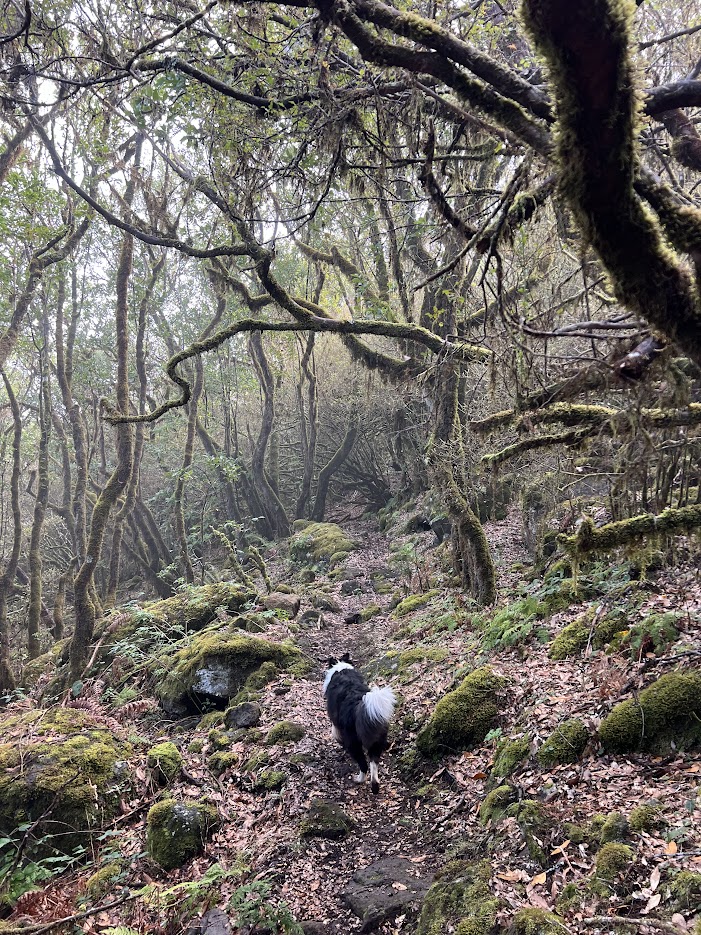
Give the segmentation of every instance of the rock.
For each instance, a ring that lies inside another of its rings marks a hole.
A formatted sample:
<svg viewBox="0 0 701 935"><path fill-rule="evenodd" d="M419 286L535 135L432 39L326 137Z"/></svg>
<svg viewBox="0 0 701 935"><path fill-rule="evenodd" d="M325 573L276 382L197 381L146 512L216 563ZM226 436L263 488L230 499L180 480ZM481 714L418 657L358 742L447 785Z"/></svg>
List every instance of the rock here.
<svg viewBox="0 0 701 935"><path fill-rule="evenodd" d="M317 593L312 596L312 603L318 610L334 613L340 613L341 609L340 603L334 598L332 596L321 593Z"/></svg>
<svg viewBox="0 0 701 935"><path fill-rule="evenodd" d="M561 722L555 730L549 736L537 752L536 758L543 767L550 768L558 764L573 763L581 757L589 738L588 730L579 719L573 718Z"/></svg>
<svg viewBox="0 0 701 935"><path fill-rule="evenodd" d="M187 935L232 935L233 930L227 914L222 909L214 908L209 910L187 930Z"/></svg>
<svg viewBox="0 0 701 935"><path fill-rule="evenodd" d="M181 866L203 851L205 842L218 824L218 816L216 810L211 805L203 803L185 805L169 799L158 803L149 810L147 817L147 836L146 843L148 855L165 870L170 870Z"/></svg>
<svg viewBox="0 0 701 935"><path fill-rule="evenodd" d="M72 852L76 846L86 843L89 833L109 824L118 812L121 798L128 797L132 789L132 776L125 763L132 752L132 745L116 738L111 730L84 710L59 707L50 709L33 708L0 713L0 736L13 738L13 742L0 744L0 836L15 836L19 825L34 825L29 840L30 856L38 855L50 838L50 854L60 851Z"/></svg>
<svg viewBox="0 0 701 935"><path fill-rule="evenodd" d="M222 708L244 688L254 692L260 686L256 676L264 668L286 667L301 660L301 655L295 647L245 635L226 627L219 631L210 631L193 636L188 645L170 657L166 673L156 685L156 694L164 710L172 716L181 716L213 705ZM265 679L270 680L267 670Z"/></svg>
<svg viewBox="0 0 701 935"><path fill-rule="evenodd" d="M309 609L304 612L299 619L299 624L314 623L319 622L321 617L321 613L319 609Z"/></svg>
<svg viewBox="0 0 701 935"><path fill-rule="evenodd" d="M255 727L259 723L261 715L261 708L256 702L243 702L226 710L224 716L224 722L226 727L231 730L236 729Z"/></svg>
<svg viewBox="0 0 701 935"><path fill-rule="evenodd" d="M310 920L308 921L302 921L299 923L302 929L303 935L327 935L328 928L324 923Z"/></svg>
<svg viewBox="0 0 701 935"><path fill-rule="evenodd" d="M341 584L340 591L343 595L374 593L374 586L372 583L360 578L354 578L352 579L346 580Z"/></svg>
<svg viewBox="0 0 701 935"><path fill-rule="evenodd" d="M306 730L302 724L286 720L278 723L273 726L268 733L265 739L266 745L272 745L286 743L296 742L305 736Z"/></svg>
<svg viewBox="0 0 701 935"><path fill-rule="evenodd" d="M182 763L182 756L173 742L161 742L151 747L147 755L147 764L159 785L166 785L175 779L180 771Z"/></svg>
<svg viewBox="0 0 701 935"><path fill-rule="evenodd" d="M321 837L336 840L345 838L353 827L353 823L340 806L335 803L317 798L312 800L307 816L300 822L300 833L302 837Z"/></svg>
<svg viewBox="0 0 701 935"><path fill-rule="evenodd" d="M297 595L279 591L275 591L263 598L262 603L269 610L279 610L285 613L292 619L296 617L299 611L301 603L301 598Z"/></svg>
<svg viewBox="0 0 701 935"><path fill-rule="evenodd" d="M355 625L361 622L363 618L361 612L353 612L345 616L343 621L344 625Z"/></svg>
<svg viewBox="0 0 701 935"><path fill-rule="evenodd" d="M399 857L388 857L380 860L356 872L342 894L343 901L362 921L361 932L369 932L399 913L405 914L408 908L418 908L429 888L429 882L416 874L417 866L407 859Z"/></svg>
<svg viewBox="0 0 701 935"><path fill-rule="evenodd" d="M290 541L290 555L294 561L313 564L322 561L328 562L339 553L348 553L358 548L357 544L346 536L339 525L331 523L315 523L297 519L293 524L295 532Z"/></svg>
<svg viewBox="0 0 701 935"><path fill-rule="evenodd" d="M499 900L493 895L489 885L491 868L487 860L474 862L464 861L454 861L448 864L435 878L425 898L416 930L417 935L433 935L446 932L487 933L496 930L497 915L500 905Z"/></svg>

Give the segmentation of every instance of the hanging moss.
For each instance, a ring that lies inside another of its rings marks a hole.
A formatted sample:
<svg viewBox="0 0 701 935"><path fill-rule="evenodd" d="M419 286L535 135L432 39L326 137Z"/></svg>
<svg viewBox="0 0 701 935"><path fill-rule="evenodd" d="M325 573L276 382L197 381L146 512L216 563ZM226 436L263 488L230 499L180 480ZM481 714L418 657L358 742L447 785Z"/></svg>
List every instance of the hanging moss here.
<svg viewBox="0 0 701 935"><path fill-rule="evenodd" d="M177 747L171 742L162 742L151 747L147 755L147 765L152 771L159 785L166 785L175 779L179 773L182 765L182 757Z"/></svg>
<svg viewBox="0 0 701 935"><path fill-rule="evenodd" d="M491 870L489 862L485 860L477 862L457 861L449 863L435 878L424 900L415 935L443 935L450 930L457 935L489 935L495 928L500 905L498 899L494 897L489 885Z"/></svg>
<svg viewBox="0 0 701 935"><path fill-rule="evenodd" d="M694 672L684 673L671 673L663 676L640 693L637 699L632 699L617 705L600 726L599 735L605 750L612 753L622 753L640 751L662 754L670 752L672 742L676 750L687 750L697 747L701 742L701 674Z"/></svg>
<svg viewBox="0 0 701 935"><path fill-rule="evenodd" d="M561 723L546 740L536 753L536 758L541 765L547 768L560 764L576 762L581 756L586 746L589 736L588 730L580 720L573 718Z"/></svg>
<svg viewBox="0 0 701 935"><path fill-rule="evenodd" d="M206 803L182 804L170 799L158 803L149 810L147 817L147 837L146 842L148 855L165 870L171 870L179 867L203 851L205 842L218 824L218 814L214 807Z"/></svg>
<svg viewBox="0 0 701 935"><path fill-rule="evenodd" d="M507 778L513 773L517 766L528 757L530 750L530 737L526 734L524 737L501 741L497 747L491 773L492 777Z"/></svg>
<svg viewBox="0 0 701 935"><path fill-rule="evenodd" d="M448 752L463 750L481 742L494 725L499 712L500 694L507 683L505 679L496 675L490 667L484 667L474 671L466 677L458 688L444 696L438 703L433 715L417 737L417 748L422 755L433 756Z"/></svg>

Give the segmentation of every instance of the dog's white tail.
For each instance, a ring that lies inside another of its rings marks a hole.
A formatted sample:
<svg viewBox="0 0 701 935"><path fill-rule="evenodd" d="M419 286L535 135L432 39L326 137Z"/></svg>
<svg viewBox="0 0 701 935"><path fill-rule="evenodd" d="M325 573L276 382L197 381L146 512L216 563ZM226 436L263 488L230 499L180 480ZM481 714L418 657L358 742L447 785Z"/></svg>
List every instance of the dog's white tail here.
<svg viewBox="0 0 701 935"><path fill-rule="evenodd" d="M371 721L388 723L392 717L396 703L396 697L391 687L386 686L381 688L376 687L367 692L363 697L361 702L365 709L367 716Z"/></svg>

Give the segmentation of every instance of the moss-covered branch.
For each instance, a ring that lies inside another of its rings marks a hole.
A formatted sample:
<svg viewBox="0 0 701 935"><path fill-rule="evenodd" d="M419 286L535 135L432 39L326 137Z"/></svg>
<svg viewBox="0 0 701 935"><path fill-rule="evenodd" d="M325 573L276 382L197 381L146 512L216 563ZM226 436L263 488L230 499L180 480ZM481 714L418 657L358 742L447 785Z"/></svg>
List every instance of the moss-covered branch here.
<svg viewBox="0 0 701 935"><path fill-rule="evenodd" d="M525 453L544 448L562 444L570 446L577 446L596 431L596 426L586 426L559 433L531 436L504 448L497 452L482 456L482 462L494 469L506 461Z"/></svg>
<svg viewBox="0 0 701 935"><path fill-rule="evenodd" d="M669 428L679 426L701 425L701 404L693 403L684 408L674 409L643 409L634 411L624 410L598 405L556 403L539 410L523 413L513 410L498 412L486 419L471 423L473 429L481 434L485 434L499 428L503 429L515 425L525 430L535 425L559 423L569 426L601 426L608 425L617 432L625 431L627 426L639 425L645 428Z"/></svg>
<svg viewBox="0 0 701 935"><path fill-rule="evenodd" d="M637 114L636 77L631 54L631 20L636 5L630 0L597 0L573 7L567 0L526 0L524 7L527 26L549 66L558 107L559 125L557 152L561 175L561 188L587 240L593 245L610 275L618 299L678 342L693 359L701 362L701 310L692 277L665 244L659 224L632 189L637 167Z"/></svg>
<svg viewBox="0 0 701 935"><path fill-rule="evenodd" d="M690 506L664 509L659 515L643 514L616 522L609 523L597 528L591 518L585 518L574 536L560 536L559 541L569 552L577 556L583 556L598 552L608 552L616 548L633 544L641 540L662 538L668 536L689 533L701 527L701 503Z"/></svg>

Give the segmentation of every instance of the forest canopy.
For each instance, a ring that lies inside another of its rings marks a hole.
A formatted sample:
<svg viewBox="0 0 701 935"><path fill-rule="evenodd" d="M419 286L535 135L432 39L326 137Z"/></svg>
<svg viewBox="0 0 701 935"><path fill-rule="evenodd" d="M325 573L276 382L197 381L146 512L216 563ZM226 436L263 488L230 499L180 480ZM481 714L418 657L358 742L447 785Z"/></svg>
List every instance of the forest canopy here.
<svg viewBox="0 0 701 935"><path fill-rule="evenodd" d="M205 582L218 557L249 574L262 543L290 536L294 523L381 510L393 497L430 494L430 517L449 526L455 580L481 605L495 600L495 568L482 525L485 503L518 493L536 525L549 513L571 559L696 529L701 522L698 445L701 344L701 211L697 197L701 51L695 5L618 0L387 4L374 0L277 3L179 0L165 3L4 1L0 29L1 367L0 686L12 688L20 664L70 633L71 676L79 678L89 661L96 623L129 589L168 599L182 583Z"/></svg>

